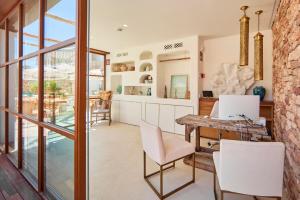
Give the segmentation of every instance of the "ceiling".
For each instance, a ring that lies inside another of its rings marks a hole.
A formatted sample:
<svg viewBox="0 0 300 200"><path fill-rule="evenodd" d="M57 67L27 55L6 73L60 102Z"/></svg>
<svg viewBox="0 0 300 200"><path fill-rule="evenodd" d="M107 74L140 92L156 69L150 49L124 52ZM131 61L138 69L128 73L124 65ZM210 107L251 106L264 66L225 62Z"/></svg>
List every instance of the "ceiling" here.
<svg viewBox="0 0 300 200"><path fill-rule="evenodd" d="M20 0L0 0L0 21L2 21L2 20L7 14L19 1Z"/></svg>
<svg viewBox="0 0 300 200"><path fill-rule="evenodd" d="M194 35L202 36L207 38L225 36L235 34L239 34L239 18L243 15L239 8L243 5L247 5L251 8L247 9L247 14L250 18L250 32L257 31L257 16L253 13L257 10L261 9L265 12L261 15L261 30L270 29L273 10L276 0L150 0L90 0L90 7L91 11L90 20L90 29L91 47L107 51L158 42ZM124 24L128 24L128 28L121 32L116 30Z"/></svg>

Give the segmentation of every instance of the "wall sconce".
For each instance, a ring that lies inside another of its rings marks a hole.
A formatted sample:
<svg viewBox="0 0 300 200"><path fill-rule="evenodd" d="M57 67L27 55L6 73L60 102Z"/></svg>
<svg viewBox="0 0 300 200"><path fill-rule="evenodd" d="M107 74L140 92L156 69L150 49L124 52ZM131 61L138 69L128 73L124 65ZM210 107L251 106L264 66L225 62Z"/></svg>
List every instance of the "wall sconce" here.
<svg viewBox="0 0 300 200"><path fill-rule="evenodd" d="M254 37L254 78L256 81L261 80L263 80L263 39L264 35L259 32L260 22L260 14L264 12L261 10L257 11L255 13L258 17L258 32Z"/></svg>
<svg viewBox="0 0 300 200"><path fill-rule="evenodd" d="M244 66L248 65L248 56L249 38L249 22L250 18L247 16L246 15L246 11L248 8L248 6L243 6L239 9L241 10L245 13L244 14L240 19L240 66Z"/></svg>

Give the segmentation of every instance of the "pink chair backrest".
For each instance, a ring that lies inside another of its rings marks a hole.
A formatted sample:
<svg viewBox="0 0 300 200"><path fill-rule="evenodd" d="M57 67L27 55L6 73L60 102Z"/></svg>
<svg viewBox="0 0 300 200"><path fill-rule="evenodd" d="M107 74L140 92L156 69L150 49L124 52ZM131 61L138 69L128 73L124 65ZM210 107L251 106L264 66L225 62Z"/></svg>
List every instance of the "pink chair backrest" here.
<svg viewBox="0 0 300 200"><path fill-rule="evenodd" d="M285 148L282 142L251 142L243 141L221 140L220 149L220 175L219 180L224 189L225 190L229 190L233 192L237 192L250 195L265 196L282 196L283 173Z"/></svg>
<svg viewBox="0 0 300 200"><path fill-rule="evenodd" d="M147 123L143 121L141 121L140 126L141 136L142 140L143 148L146 153L151 159L160 164L164 162L165 158L165 150L163 141L162 137L162 133L160 128Z"/></svg>

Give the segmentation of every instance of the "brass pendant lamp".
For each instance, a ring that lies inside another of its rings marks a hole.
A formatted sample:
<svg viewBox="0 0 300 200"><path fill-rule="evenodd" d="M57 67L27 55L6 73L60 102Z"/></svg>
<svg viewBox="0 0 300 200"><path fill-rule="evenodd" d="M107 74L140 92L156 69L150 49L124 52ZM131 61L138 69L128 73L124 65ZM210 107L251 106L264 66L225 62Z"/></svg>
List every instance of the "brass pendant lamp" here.
<svg viewBox="0 0 300 200"><path fill-rule="evenodd" d="M258 17L258 32L254 37L254 78L256 81L261 80L263 80L263 39L264 35L259 32L260 20L260 14L264 12L261 10L257 11L255 13Z"/></svg>
<svg viewBox="0 0 300 200"><path fill-rule="evenodd" d="M246 11L248 8L248 6L243 6L240 8L244 13L244 14L240 19L240 66L244 66L248 65L248 57L249 39L249 22L250 18L246 15Z"/></svg>

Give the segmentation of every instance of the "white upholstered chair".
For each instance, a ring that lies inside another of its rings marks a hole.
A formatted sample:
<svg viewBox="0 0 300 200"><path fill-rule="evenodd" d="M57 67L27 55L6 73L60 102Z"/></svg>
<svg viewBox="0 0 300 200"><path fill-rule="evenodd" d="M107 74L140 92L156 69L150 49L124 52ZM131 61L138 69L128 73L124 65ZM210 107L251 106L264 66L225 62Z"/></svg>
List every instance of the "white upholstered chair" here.
<svg viewBox="0 0 300 200"><path fill-rule="evenodd" d="M143 157L144 161L144 178L149 185L152 189L157 195L160 199L164 199L190 184L195 182L195 149L194 145L176 137L172 137L167 139L163 139L161 129L157 127L142 121L140 127L142 141L144 153ZM166 194L163 193L163 171L167 169L174 168L175 166L175 162L188 156L192 156L193 161L192 176L192 180L184 184L180 187ZM146 173L146 154L149 157L159 165L160 169L159 171L152 173L148 175ZM159 173L160 175L160 191L156 190L149 180L149 176L150 177Z"/></svg>
<svg viewBox="0 0 300 200"><path fill-rule="evenodd" d="M221 192L221 200L223 200L223 196L225 192L236 193L258 197L271 197L281 199L282 195L283 176L284 158L284 147L283 143L277 142L251 142L243 141L221 140L220 148L220 152L213 152L213 158L216 172L214 175L214 189L215 197L217 200L216 187L216 174L218 179Z"/></svg>

